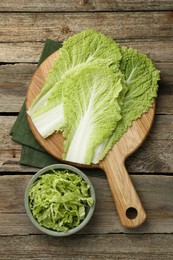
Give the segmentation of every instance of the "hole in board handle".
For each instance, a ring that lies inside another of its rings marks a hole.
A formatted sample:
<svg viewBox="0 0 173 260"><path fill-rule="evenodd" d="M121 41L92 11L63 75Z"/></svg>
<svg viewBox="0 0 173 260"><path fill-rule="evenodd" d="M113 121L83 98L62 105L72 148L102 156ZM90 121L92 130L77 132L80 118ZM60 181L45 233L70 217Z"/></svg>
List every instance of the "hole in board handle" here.
<svg viewBox="0 0 173 260"><path fill-rule="evenodd" d="M137 217L138 213L136 209L132 207L131 207L126 210L126 214L127 218L131 219L135 219Z"/></svg>

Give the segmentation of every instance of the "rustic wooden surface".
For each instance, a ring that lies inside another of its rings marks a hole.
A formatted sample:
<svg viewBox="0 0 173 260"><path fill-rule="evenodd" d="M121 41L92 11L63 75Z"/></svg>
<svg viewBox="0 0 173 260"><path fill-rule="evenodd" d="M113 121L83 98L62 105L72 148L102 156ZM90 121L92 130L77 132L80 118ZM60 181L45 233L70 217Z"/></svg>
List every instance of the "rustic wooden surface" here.
<svg viewBox="0 0 173 260"><path fill-rule="evenodd" d="M173 259L173 126L173 10L173 0L134 0L130 1L113 0L77 0L71 1L63 0L51 1L41 0L21 1L1 0L0 5L0 124L0 241L0 259L146 259ZM150 56L161 71L161 77L154 124L146 141L136 152L127 159L126 165L131 177L148 215L146 222L138 228L132 229L125 229L120 225L106 178L89 175L96 189L97 201L96 209L92 220L80 233L68 238L53 238L42 234L33 227L25 213L23 202L25 188L28 182L37 169L29 166L23 166L19 164L21 146L11 140L9 133L12 126L24 101L28 84L35 69L45 41L48 38L61 41L85 28L94 28L116 39L120 44L134 47Z"/></svg>

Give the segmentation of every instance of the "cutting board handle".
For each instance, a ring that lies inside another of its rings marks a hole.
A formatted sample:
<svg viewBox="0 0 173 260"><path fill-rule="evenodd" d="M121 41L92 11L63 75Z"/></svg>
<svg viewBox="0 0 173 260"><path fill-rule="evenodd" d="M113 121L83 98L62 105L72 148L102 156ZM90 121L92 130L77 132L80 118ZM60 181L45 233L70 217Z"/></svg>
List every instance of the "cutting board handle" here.
<svg viewBox="0 0 173 260"><path fill-rule="evenodd" d="M105 172L115 204L119 217L121 223L124 227L128 228L132 228L136 227L140 225L144 222L146 218L146 214L136 191L127 171L125 167L124 160L119 152L116 148L112 148L116 150L106 157L101 164L102 168Z"/></svg>

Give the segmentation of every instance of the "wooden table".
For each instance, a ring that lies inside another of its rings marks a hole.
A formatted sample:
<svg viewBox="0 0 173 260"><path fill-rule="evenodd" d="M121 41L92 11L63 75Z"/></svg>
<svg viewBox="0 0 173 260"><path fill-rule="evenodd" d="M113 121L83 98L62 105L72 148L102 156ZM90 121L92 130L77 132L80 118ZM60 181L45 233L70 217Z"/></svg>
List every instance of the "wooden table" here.
<svg viewBox="0 0 173 260"><path fill-rule="evenodd" d="M123 0L82 0L69 1L65 0L50 1L42 0L19 1L1 0L0 7L0 151L0 259L173 259L173 113L173 0ZM97 206L93 217L89 224L79 233L74 236L63 238L56 238L47 236L39 232L31 223L26 215L23 202L25 189L28 182L37 169L32 167L19 165L19 161L21 150L21 146L11 140L9 133L24 100L28 84L35 69L45 41L48 38L62 42L70 36L87 28L94 28L116 39L120 44L133 47L150 56L161 73L161 78L154 124L146 141L134 154L127 159L127 168L148 215L146 222L141 226L135 229L125 229L120 225L107 182L106 178L96 177L90 177L96 190L97 200Z"/></svg>

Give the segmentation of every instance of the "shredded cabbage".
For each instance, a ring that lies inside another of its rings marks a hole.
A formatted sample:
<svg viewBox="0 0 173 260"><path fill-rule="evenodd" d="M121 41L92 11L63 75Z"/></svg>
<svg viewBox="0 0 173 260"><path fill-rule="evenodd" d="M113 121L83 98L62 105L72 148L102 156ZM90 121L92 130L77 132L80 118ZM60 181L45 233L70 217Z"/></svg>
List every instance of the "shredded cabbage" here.
<svg viewBox="0 0 173 260"><path fill-rule="evenodd" d="M90 193L90 187L82 177L74 173L69 171L57 170L53 170L40 176L36 182L34 182L29 192L29 203L30 209L34 217L40 225L46 228L56 231L61 232L65 232L78 226L84 219L87 213L88 208L92 206L94 202L92 197Z"/></svg>

